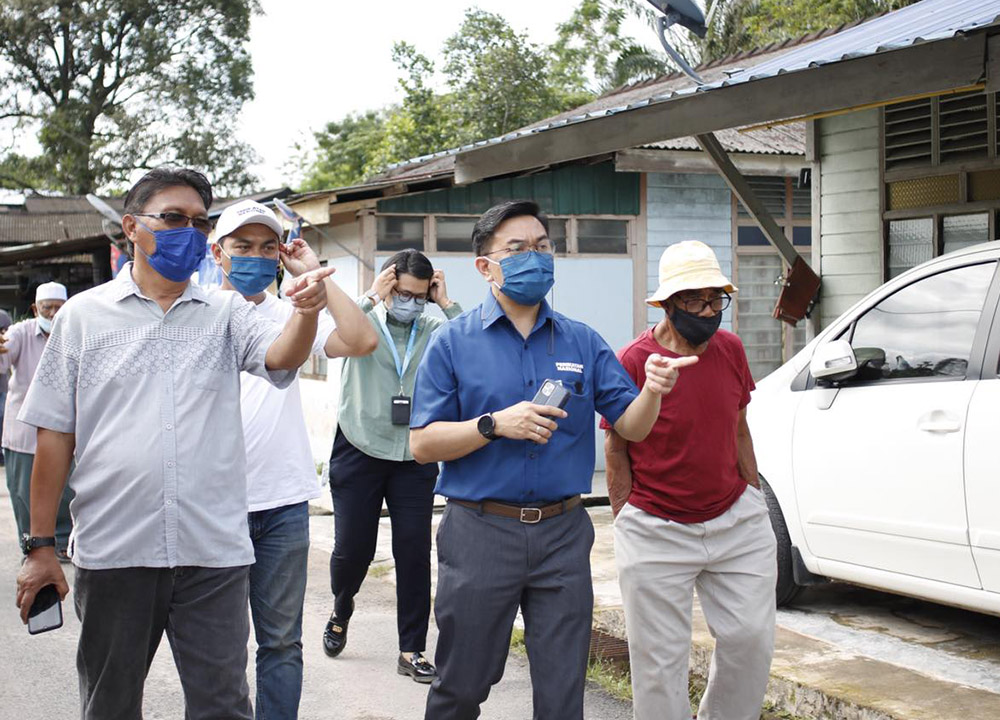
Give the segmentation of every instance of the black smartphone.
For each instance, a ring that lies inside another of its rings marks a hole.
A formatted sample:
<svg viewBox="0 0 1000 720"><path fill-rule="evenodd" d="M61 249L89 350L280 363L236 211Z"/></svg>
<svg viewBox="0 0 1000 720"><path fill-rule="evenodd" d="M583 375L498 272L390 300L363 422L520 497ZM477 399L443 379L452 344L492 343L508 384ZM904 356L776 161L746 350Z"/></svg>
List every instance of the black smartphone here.
<svg viewBox="0 0 1000 720"><path fill-rule="evenodd" d="M541 385L532 401L534 404L554 406L560 409L564 409L571 396L571 392L558 380L546 379Z"/></svg>
<svg viewBox="0 0 1000 720"><path fill-rule="evenodd" d="M55 586L50 584L44 587L37 593L28 615L28 632L33 635L60 628L63 624L63 620L61 600Z"/></svg>

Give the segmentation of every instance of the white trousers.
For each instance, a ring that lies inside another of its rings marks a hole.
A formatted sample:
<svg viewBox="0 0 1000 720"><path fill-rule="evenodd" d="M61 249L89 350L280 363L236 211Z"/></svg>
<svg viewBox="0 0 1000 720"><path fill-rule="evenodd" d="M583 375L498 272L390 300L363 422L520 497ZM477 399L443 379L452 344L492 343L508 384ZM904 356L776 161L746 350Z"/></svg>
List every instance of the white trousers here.
<svg viewBox="0 0 1000 720"><path fill-rule="evenodd" d="M773 653L775 616L776 544L763 495L750 486L726 513L707 522L686 524L665 520L626 504L615 521L615 549L629 642L635 720L687 720L691 717L688 689L693 593L696 588L708 626L716 641L707 686L697 716L699 720L758 720L765 692Z"/></svg>

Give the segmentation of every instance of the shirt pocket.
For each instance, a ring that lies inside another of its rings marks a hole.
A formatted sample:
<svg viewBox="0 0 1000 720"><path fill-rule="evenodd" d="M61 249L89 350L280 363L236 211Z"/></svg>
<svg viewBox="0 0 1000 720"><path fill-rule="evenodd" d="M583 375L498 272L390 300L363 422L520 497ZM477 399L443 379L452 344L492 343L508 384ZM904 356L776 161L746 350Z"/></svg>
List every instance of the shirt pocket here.
<svg viewBox="0 0 1000 720"><path fill-rule="evenodd" d="M557 421L561 428L575 435L592 429L594 418L594 401L592 383L589 373L583 373L560 371L554 371L546 378L562 382L564 388L570 392L570 396L564 410L568 413L568 417Z"/></svg>

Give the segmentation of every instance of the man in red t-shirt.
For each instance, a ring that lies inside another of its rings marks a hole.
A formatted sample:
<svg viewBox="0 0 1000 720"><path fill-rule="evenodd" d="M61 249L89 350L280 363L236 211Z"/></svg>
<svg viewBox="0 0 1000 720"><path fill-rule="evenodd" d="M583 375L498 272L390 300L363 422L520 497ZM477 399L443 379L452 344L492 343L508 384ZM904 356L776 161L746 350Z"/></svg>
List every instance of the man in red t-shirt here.
<svg viewBox="0 0 1000 720"><path fill-rule="evenodd" d="M755 720L759 717L773 652L776 568L775 539L759 484L746 410L754 386L741 340L718 326L736 288L722 273L713 251L701 242L689 241L670 246L660 258L660 288L646 302L665 311L664 318L619 352L619 359L638 385L644 381L645 358L654 353L668 357L697 356L699 362L683 369L670 395L663 397L658 421L644 442L627 442L606 426L607 481L615 520L615 547L630 647L635 719L689 719L688 674L693 590L697 589L700 604L716 643L708 684L698 712L698 720Z"/></svg>

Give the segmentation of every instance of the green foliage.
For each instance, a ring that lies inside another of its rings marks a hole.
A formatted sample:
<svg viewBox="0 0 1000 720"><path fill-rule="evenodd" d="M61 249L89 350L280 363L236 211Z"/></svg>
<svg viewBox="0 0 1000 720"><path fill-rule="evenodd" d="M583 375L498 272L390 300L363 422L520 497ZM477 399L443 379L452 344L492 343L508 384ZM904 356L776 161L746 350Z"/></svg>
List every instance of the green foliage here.
<svg viewBox="0 0 1000 720"><path fill-rule="evenodd" d="M316 145L315 151L298 146L299 162L305 173L305 178L300 188L303 192L352 185L365 177L367 168L372 165L374 156L381 148L386 136L386 111L371 111L349 115L338 121L328 123L324 129L314 134Z"/></svg>
<svg viewBox="0 0 1000 720"><path fill-rule="evenodd" d="M649 49L632 38L623 35L623 23L631 16L639 17L652 23L652 12L635 0L583 0L567 21L557 27L558 38L551 48L553 64L551 75L563 92L586 94L595 90L602 93L625 84L657 77L670 71L663 54Z"/></svg>
<svg viewBox="0 0 1000 720"><path fill-rule="evenodd" d="M6 181L78 194L128 182L133 171L172 162L201 169L223 190L237 191L248 188L255 180L246 169L255 159L252 149L234 139L233 120L245 101L253 98L251 61L246 48L251 15L259 11L257 0L56 0L6 0L0 7L0 59L10 70L0 81L0 118L16 122L19 133L35 132L44 154L27 165L8 155L0 164L15 175Z"/></svg>
<svg viewBox="0 0 1000 720"><path fill-rule="evenodd" d="M444 72L453 95L455 112L459 126L458 140L466 142L498 136L527 125L563 109L559 96L548 82L548 56L546 51L512 29L505 19L496 14L473 9L467 11L462 26L444 44Z"/></svg>
<svg viewBox="0 0 1000 720"><path fill-rule="evenodd" d="M707 36L701 44L703 60L710 60L749 50L849 22L860 20L912 4L918 0L710 0L708 4L709 15L712 19Z"/></svg>

